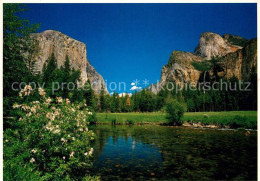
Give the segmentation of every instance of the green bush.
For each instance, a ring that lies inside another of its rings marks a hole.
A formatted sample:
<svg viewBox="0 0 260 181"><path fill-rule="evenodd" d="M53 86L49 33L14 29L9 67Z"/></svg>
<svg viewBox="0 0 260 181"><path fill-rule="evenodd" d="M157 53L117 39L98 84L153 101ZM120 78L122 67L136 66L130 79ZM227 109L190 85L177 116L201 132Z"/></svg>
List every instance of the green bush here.
<svg viewBox="0 0 260 181"><path fill-rule="evenodd" d="M236 115L229 123L230 128L234 129L241 128L251 128L250 122L248 120L246 116L242 116Z"/></svg>
<svg viewBox="0 0 260 181"><path fill-rule="evenodd" d="M134 121L132 120L126 120L126 124L129 125L133 125L134 123Z"/></svg>
<svg viewBox="0 0 260 181"><path fill-rule="evenodd" d="M81 105L71 104L69 100L58 97L54 100L50 98L46 98L45 93L43 89L38 89L39 94L42 96L40 100L13 105L14 111L16 118L13 123L14 127L6 129L4 133L4 180L22 180L25 178L31 180L35 180L40 177L44 180L80 180L89 175L89 171L92 165L92 160L93 148L91 148L90 143L94 138L94 133L88 130L88 126L89 122L87 121L92 114L85 106L85 108ZM20 97L27 101L29 96L34 93L28 85L21 92Z"/></svg>
<svg viewBox="0 0 260 181"><path fill-rule="evenodd" d="M167 116L166 117L171 125L179 126L183 124L182 123L181 118L186 110L186 106L184 104L180 103L176 100L170 100L166 105Z"/></svg>
<svg viewBox="0 0 260 181"><path fill-rule="evenodd" d="M96 113L95 113L93 108L91 107L87 107L86 109L88 116L87 115L87 120L89 123L90 124L96 124L97 122Z"/></svg>
<svg viewBox="0 0 260 181"><path fill-rule="evenodd" d="M116 125L117 121L114 117L111 122L112 122L112 125Z"/></svg>
<svg viewBox="0 0 260 181"><path fill-rule="evenodd" d="M239 128L252 129L257 129L257 122L255 121L249 120L248 117L244 116L242 116L236 115L230 122L229 120L229 124L230 128L235 129Z"/></svg>

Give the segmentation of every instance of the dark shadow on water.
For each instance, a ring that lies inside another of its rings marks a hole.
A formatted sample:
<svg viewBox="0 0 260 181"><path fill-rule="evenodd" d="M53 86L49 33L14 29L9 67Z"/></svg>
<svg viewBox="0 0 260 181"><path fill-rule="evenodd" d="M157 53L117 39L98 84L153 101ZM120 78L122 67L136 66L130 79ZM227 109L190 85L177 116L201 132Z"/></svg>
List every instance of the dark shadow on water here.
<svg viewBox="0 0 260 181"><path fill-rule="evenodd" d="M126 126L94 125L90 127L97 135L94 144L94 158L93 175L100 175L103 180L120 180L124 179L133 180L145 180L153 178L157 180L181 179L196 180L225 180L229 179L240 180L256 180L257 176L257 136L256 132L246 135L244 131L230 130L226 131L222 130L182 128L178 127L174 128L154 125L136 126Z"/></svg>

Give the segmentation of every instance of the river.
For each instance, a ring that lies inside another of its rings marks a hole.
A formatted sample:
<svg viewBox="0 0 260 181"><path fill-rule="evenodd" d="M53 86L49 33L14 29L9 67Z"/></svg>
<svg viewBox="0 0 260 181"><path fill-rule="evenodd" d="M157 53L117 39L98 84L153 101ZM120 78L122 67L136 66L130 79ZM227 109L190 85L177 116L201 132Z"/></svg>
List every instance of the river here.
<svg viewBox="0 0 260 181"><path fill-rule="evenodd" d="M248 132L241 130L194 129L196 128L170 127L153 125L133 126L124 126L120 125L116 126L108 125L96 125L89 127L97 134L93 144L94 150L94 160L92 174L101 176L102 180L176 180L180 179L197 180L225 180L229 179L242 180L257 180L257 131L252 131Z"/></svg>

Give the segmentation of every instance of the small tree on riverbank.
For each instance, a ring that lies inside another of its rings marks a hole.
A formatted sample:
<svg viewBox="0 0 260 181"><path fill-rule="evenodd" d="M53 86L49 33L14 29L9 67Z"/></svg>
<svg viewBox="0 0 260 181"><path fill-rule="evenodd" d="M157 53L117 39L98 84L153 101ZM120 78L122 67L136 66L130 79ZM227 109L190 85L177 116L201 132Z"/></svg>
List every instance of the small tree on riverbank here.
<svg viewBox="0 0 260 181"><path fill-rule="evenodd" d="M168 119L169 123L169 124L177 126L183 125L182 124L181 118L186 110L186 105L181 103L174 99L175 100L169 100L167 104L166 105L166 110L167 114L166 118Z"/></svg>

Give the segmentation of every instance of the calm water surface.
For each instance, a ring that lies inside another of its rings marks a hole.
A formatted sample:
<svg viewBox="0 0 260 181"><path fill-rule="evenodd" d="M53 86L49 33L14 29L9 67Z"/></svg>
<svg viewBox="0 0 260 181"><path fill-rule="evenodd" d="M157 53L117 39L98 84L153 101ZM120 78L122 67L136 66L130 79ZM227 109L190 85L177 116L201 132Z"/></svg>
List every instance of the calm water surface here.
<svg viewBox="0 0 260 181"><path fill-rule="evenodd" d="M243 131L202 129L169 127L148 125L144 126L123 126L98 125L90 127L97 135L94 144L94 158L93 175L97 175L101 176L102 180L176 180L182 179L197 180L225 180L229 179L238 180L256 180L257 176L257 134L254 130L248 135Z"/></svg>

